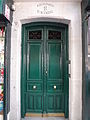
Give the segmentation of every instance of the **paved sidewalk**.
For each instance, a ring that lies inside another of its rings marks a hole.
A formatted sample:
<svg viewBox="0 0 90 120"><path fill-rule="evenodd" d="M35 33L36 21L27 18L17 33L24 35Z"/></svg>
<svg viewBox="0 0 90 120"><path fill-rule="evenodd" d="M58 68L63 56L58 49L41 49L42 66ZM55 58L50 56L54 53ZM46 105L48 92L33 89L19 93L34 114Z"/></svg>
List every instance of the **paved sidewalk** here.
<svg viewBox="0 0 90 120"><path fill-rule="evenodd" d="M62 117L26 117L20 120L69 120Z"/></svg>

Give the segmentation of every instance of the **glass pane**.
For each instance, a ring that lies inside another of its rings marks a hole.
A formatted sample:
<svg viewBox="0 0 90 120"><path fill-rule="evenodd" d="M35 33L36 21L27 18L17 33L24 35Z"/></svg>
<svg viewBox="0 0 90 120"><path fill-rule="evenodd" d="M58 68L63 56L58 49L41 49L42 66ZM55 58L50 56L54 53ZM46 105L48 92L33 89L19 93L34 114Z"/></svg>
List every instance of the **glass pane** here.
<svg viewBox="0 0 90 120"><path fill-rule="evenodd" d="M48 39L61 39L61 32L59 31L55 31L49 30L48 33Z"/></svg>
<svg viewBox="0 0 90 120"><path fill-rule="evenodd" d="M41 39L42 38L42 34L41 30L37 30L39 31L29 31L29 39Z"/></svg>

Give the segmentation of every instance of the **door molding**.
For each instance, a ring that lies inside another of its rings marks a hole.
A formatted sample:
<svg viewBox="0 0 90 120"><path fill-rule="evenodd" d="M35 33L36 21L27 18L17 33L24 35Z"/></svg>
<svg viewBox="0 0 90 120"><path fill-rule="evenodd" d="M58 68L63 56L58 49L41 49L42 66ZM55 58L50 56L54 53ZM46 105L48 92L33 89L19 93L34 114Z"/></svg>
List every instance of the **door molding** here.
<svg viewBox="0 0 90 120"><path fill-rule="evenodd" d="M26 69L26 52L25 48L26 48L25 40L26 42L25 37L25 32L27 29L28 28L33 26L50 25L59 27L64 29L65 34L65 38L64 45L65 43L64 50L65 48L64 60L66 61L64 67L65 68L64 71L64 82L65 80L64 85L64 89L65 93L63 94L65 94L64 99L65 97L65 102L64 106L65 110L65 117L68 118L69 110L69 82L68 67L69 55L68 50L69 46L68 41L68 26L69 25L60 23L52 22L48 22L44 21L46 22L35 22L24 24L22 26L22 44L21 59L21 117L24 117L26 113L25 106L25 100L22 98L26 97L24 93L25 86L24 79L26 78L25 74L26 72L25 67Z"/></svg>

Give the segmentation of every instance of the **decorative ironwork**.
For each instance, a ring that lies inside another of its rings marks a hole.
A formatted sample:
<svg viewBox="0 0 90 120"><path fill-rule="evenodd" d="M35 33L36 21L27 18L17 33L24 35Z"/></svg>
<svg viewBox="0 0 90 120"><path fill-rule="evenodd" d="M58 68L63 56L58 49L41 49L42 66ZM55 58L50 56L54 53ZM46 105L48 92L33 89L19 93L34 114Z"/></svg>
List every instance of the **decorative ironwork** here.
<svg viewBox="0 0 90 120"><path fill-rule="evenodd" d="M40 30L36 31L29 31L29 39L41 39L42 37L42 31Z"/></svg>
<svg viewBox="0 0 90 120"><path fill-rule="evenodd" d="M61 32L59 31L55 31L49 30L48 33L48 39L61 39Z"/></svg>

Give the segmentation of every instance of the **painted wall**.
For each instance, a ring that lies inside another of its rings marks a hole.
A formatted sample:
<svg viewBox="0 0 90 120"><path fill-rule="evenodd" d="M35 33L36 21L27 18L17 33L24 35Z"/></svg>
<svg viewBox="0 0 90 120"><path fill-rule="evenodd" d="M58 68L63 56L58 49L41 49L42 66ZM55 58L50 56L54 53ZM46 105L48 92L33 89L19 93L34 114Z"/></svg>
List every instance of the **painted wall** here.
<svg viewBox="0 0 90 120"><path fill-rule="evenodd" d="M10 88L11 86L10 93L11 97L10 98L10 103L11 101L10 108L10 112L8 116L8 120L20 120L21 116L20 107L20 75L21 69L20 71L21 65L21 25L24 23L28 23L34 21L38 21L42 20L43 21L46 17L46 21L55 21L65 23L69 25L69 59L71 60L71 64L69 67L69 71L71 75L71 77L69 80L69 120L82 120L82 48L81 27L81 3L79 2L46 2L48 3L42 2L19 2L15 3L16 10L14 11L13 18L12 28L11 39L11 76L10 81L11 79L11 83ZM45 9L44 6L47 6Z"/></svg>

